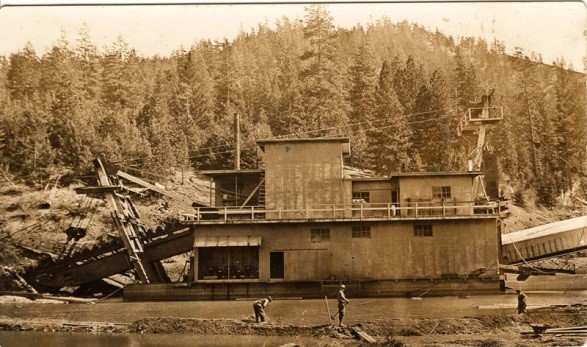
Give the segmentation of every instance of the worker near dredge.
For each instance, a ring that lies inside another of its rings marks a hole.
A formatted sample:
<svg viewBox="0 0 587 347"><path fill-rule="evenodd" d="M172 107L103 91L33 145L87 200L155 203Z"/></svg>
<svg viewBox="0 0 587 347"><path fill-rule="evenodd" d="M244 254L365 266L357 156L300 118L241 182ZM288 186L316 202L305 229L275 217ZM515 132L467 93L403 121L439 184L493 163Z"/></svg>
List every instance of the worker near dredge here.
<svg viewBox="0 0 587 347"><path fill-rule="evenodd" d="M527 295L519 290L516 290L518 303L517 306L516 312L519 314L523 314L526 313L526 309L527 305L526 301L527 299Z"/></svg>
<svg viewBox="0 0 587 347"><path fill-rule="evenodd" d="M258 300L254 302L253 307L255 315L255 319L257 323L264 322L266 321L266 318L264 310L267 306L272 300L271 296L267 296L266 298Z"/></svg>
<svg viewBox="0 0 587 347"><path fill-rule="evenodd" d="M338 293L337 291L338 312L330 319L334 319L338 314L339 323L339 327L343 326L342 322L345 314L345 305L349 303L349 300L347 300L345 295L344 292L346 288L345 284L341 284Z"/></svg>

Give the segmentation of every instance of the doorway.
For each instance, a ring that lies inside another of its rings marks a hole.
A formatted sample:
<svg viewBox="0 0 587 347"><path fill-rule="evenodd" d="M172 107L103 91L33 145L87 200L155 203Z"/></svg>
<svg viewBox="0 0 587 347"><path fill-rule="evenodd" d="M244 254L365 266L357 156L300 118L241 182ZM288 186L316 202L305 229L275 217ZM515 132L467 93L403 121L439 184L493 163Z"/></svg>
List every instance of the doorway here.
<svg viewBox="0 0 587 347"><path fill-rule="evenodd" d="M284 252L270 252L270 278L274 279L283 279L284 277Z"/></svg>

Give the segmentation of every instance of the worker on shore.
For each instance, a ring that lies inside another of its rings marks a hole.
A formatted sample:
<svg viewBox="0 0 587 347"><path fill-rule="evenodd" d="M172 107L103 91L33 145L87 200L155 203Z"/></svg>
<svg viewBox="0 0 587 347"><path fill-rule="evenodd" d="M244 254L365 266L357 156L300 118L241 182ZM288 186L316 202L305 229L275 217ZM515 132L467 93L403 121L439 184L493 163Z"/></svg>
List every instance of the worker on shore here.
<svg viewBox="0 0 587 347"><path fill-rule="evenodd" d="M341 284L339 290L337 294L338 310L339 327L343 326L342 322L345 314L345 305L349 303L349 302L346 298L344 291L347 287L343 284Z"/></svg>
<svg viewBox="0 0 587 347"><path fill-rule="evenodd" d="M253 305L254 312L255 314L256 323L265 322L266 318L264 310L267 306L272 300L271 296L267 296L266 298L255 301Z"/></svg>
<svg viewBox="0 0 587 347"><path fill-rule="evenodd" d="M516 289L518 303L517 306L517 312L518 314L522 314L526 313L526 309L527 305L526 303L527 295L522 292L518 289L517 291Z"/></svg>

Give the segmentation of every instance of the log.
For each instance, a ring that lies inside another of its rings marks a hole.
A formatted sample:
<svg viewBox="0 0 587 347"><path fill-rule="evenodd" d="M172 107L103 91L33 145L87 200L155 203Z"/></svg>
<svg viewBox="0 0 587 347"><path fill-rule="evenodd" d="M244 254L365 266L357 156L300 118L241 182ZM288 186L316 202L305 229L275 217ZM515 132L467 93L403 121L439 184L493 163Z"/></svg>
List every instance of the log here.
<svg viewBox="0 0 587 347"><path fill-rule="evenodd" d="M518 308L516 304L496 304L494 305L481 305L477 306L477 309L514 309ZM527 309L535 309L542 308L555 307L558 305L529 305L528 304Z"/></svg>
<svg viewBox="0 0 587 347"><path fill-rule="evenodd" d="M66 296L66 297L50 295L51 294L31 293L25 292L1 291L0 295L8 295L24 297L30 299L47 299L72 303L90 303L98 301L98 299L90 298L82 298Z"/></svg>
<svg viewBox="0 0 587 347"><path fill-rule="evenodd" d="M41 294L41 298L43 299L47 299L61 301L72 303L92 303L98 301L98 299L79 298L75 297L63 297L46 294Z"/></svg>
<svg viewBox="0 0 587 347"><path fill-rule="evenodd" d="M550 331L556 331L573 330L583 330L587 329L587 326L576 326L572 327L558 328L552 328L548 330Z"/></svg>

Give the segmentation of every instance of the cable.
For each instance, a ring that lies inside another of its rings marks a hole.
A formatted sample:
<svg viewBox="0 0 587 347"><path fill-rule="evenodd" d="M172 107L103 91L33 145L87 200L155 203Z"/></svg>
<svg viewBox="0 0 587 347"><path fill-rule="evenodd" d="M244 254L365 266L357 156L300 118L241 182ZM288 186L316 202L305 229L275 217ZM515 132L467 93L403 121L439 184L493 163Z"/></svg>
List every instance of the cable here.
<svg viewBox="0 0 587 347"><path fill-rule="evenodd" d="M109 162L112 164L116 164L126 162L132 162L142 160L159 157L161 156L165 156L167 154L162 154L158 155L153 155L131 159L125 159ZM225 147L231 147L235 145L231 144L226 144L224 145L212 146L206 147L202 147L195 150L189 150L192 152L197 151L201 151L205 150L210 149Z"/></svg>
<svg viewBox="0 0 587 347"><path fill-rule="evenodd" d="M370 124L401 119L415 116L454 110L454 106L449 108L438 109L396 116L395 118L386 118L354 123L343 125L323 128L299 132L295 132L287 134L284 134L268 138L269 139L277 139L286 138L293 135L297 136L307 134L351 127L364 124ZM162 154L158 155L153 155L131 159L126 159L113 162L114 163L130 162L154 158L168 155L166 154ZM196 158L210 155L232 153L232 151L220 151L222 152L217 152L195 155L188 155L186 159ZM228 143L230 144L223 145L204 147L191 151L201 151L218 148L227 147L233 147L234 143ZM244 148L251 148L252 146L241 147ZM350 132L351 135L356 132ZM406 124L414 124L409 122ZM423 120L426 121L433 121L431 120Z"/></svg>
<svg viewBox="0 0 587 347"><path fill-rule="evenodd" d="M546 272L536 268L527 262L518 249L516 245L516 242L513 241L511 237L511 235L508 231L508 233L504 233L509 236L510 240L511 241L514 248L514 249L524 264L530 268L534 269L534 270L539 272L546 273ZM503 223L504 226L507 230L507 224Z"/></svg>
<svg viewBox="0 0 587 347"><path fill-rule="evenodd" d="M95 301L89 302L87 302L91 304L96 303L101 302L101 301L106 299L119 291L123 289L126 285L124 285L124 286L117 289L111 293L102 298L99 299Z"/></svg>
<svg viewBox="0 0 587 347"><path fill-rule="evenodd" d="M291 135L297 135L310 134L316 132L326 131L355 126L365 124L371 124L385 121L396 120L413 116L422 115L431 113L435 113L445 111L452 110L455 108L453 107L449 108L435 110L425 111L416 113L401 115L394 118L385 118L368 121L353 123L345 125L337 126L326 128L315 129L302 132L298 132L276 136L269 139L277 139L284 138Z"/></svg>
<svg viewBox="0 0 587 347"><path fill-rule="evenodd" d="M409 122L402 124L405 125L409 125L428 122L441 120L448 118L453 118L458 117L455 115L448 115L432 119L427 119ZM346 133L347 134L356 134L365 132L371 130L380 129L384 129L397 126L400 124L394 124L383 126L376 126L355 131ZM324 130L328 129L345 128L343 127L353 126L351 125L345 125L336 127L320 129L298 133L291 133L295 135L298 134L306 134ZM210 155L231 153L234 151L225 151L223 152L218 152L207 154L203 154L187 157L190 159L201 157L205 157ZM425 113L439 112L443 110L434 110ZM244 148L251 148L251 146L245 146ZM359 123L361 124L365 124L370 122ZM396 120L391 118L386 120ZM271 139L278 139L276 137ZM352 125L355 125L360 124L358 123Z"/></svg>

